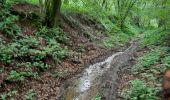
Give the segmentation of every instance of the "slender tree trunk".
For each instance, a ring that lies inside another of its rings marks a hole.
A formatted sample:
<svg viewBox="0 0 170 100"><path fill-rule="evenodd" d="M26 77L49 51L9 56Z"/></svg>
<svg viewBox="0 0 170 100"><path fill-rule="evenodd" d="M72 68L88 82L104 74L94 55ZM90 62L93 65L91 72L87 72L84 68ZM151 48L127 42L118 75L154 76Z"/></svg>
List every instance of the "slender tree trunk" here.
<svg viewBox="0 0 170 100"><path fill-rule="evenodd" d="M124 24L129 13L132 7L133 7L137 0L133 0L135 1L131 1L123 17L121 17L121 25L120 26L122 30L124 26Z"/></svg>
<svg viewBox="0 0 170 100"><path fill-rule="evenodd" d="M102 7L106 9L107 9L108 3L107 5L107 0L103 0L102 3Z"/></svg>
<svg viewBox="0 0 170 100"><path fill-rule="evenodd" d="M62 4L61 0L46 0L45 5L46 11L45 22L48 27L55 27L59 25L60 14L61 2Z"/></svg>
<svg viewBox="0 0 170 100"><path fill-rule="evenodd" d="M61 0L54 0L54 2L56 5L54 7L55 13L54 22L53 26L54 24L54 27L58 26L60 24L59 19L60 21L60 12L61 4ZM55 11L55 9L56 9L56 10Z"/></svg>
<svg viewBox="0 0 170 100"><path fill-rule="evenodd" d="M42 10L44 10L43 5L43 1L41 0L39 0L40 10L41 15L44 11Z"/></svg>

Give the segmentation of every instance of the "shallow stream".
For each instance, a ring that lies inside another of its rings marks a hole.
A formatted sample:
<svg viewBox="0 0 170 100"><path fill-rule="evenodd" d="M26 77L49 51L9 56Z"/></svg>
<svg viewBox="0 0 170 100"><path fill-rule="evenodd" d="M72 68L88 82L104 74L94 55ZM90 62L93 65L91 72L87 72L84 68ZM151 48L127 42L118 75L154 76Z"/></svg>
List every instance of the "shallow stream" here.
<svg viewBox="0 0 170 100"><path fill-rule="evenodd" d="M82 73L71 79L67 81L64 85L61 90L62 91L62 95L59 100L92 100L98 95L102 95L103 99L106 100L118 100L116 95L117 93L118 75L117 73L122 67L127 65L128 63L133 57L134 52L137 50L138 46L136 42L133 42L130 47L125 50L124 51L115 53L110 56L102 61L91 65L85 69Z"/></svg>

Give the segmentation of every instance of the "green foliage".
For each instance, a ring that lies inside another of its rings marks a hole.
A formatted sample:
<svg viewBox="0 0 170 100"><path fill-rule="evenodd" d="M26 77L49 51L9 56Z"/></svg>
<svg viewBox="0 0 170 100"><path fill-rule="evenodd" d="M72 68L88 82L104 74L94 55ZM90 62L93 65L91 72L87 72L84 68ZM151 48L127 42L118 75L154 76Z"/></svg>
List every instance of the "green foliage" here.
<svg viewBox="0 0 170 100"><path fill-rule="evenodd" d="M158 30L152 29L154 30L149 30L145 32L144 37L142 41L142 46L145 47L143 46L157 45L165 45L166 41L165 42L166 39L164 38L168 36L167 32L166 32L161 29L156 29Z"/></svg>
<svg viewBox="0 0 170 100"><path fill-rule="evenodd" d="M138 100L140 97L140 100L155 100L156 98L156 93L161 90L161 83L160 74L164 72L168 67L169 69L170 59L169 54L166 47L158 47L154 46L154 50L152 47L151 51L150 51L137 59L137 64L132 67L132 73L136 76L134 77L141 79L139 80L134 80L131 82L131 86L125 91L128 91L127 94L124 94L127 99L134 100Z"/></svg>
<svg viewBox="0 0 170 100"><path fill-rule="evenodd" d="M130 36L129 35L122 32L120 33L115 33L109 34L109 35L105 40L104 38L101 44L101 46L103 46L107 48L110 48L114 46L115 45L123 45L124 44L129 40Z"/></svg>
<svg viewBox="0 0 170 100"><path fill-rule="evenodd" d="M0 68L0 74L4 72L4 68Z"/></svg>
<svg viewBox="0 0 170 100"><path fill-rule="evenodd" d="M165 56L162 60L162 63L166 65L168 67L170 67L170 55Z"/></svg>
<svg viewBox="0 0 170 100"><path fill-rule="evenodd" d="M76 48L76 51L79 52L83 51L84 49L84 45L82 44L78 44Z"/></svg>
<svg viewBox="0 0 170 100"><path fill-rule="evenodd" d="M0 13L0 31L2 31L2 33L7 37L12 38L19 37L17 36L21 35L21 31L20 27L16 24L16 21L18 21L18 17L11 14L10 12L10 8L11 8L9 4L5 4L4 3L3 8Z"/></svg>
<svg viewBox="0 0 170 100"><path fill-rule="evenodd" d="M156 94L154 89L148 87L146 83L140 80L136 79L136 80L131 81L130 89L126 92L128 93L125 93L125 96L126 100L155 100L156 98Z"/></svg>
<svg viewBox="0 0 170 100"><path fill-rule="evenodd" d="M26 94L25 96L26 100L33 100L33 97L37 95L36 94L33 90L29 90Z"/></svg>
<svg viewBox="0 0 170 100"><path fill-rule="evenodd" d="M6 99L10 97L11 98L16 95L17 95L17 92L19 91L14 90L9 92L8 92L0 95L0 99L3 100L8 100Z"/></svg>
<svg viewBox="0 0 170 100"><path fill-rule="evenodd" d="M96 96L93 100L101 100L101 97L100 96Z"/></svg>
<svg viewBox="0 0 170 100"><path fill-rule="evenodd" d="M47 39L55 39L57 42L62 43L69 45L70 43L70 41L65 34L60 28L51 28L43 27L39 29L36 33L37 35Z"/></svg>
<svg viewBox="0 0 170 100"><path fill-rule="evenodd" d="M21 72L11 71L9 77L8 76L7 80L12 81L21 81L25 79L26 73L25 72Z"/></svg>
<svg viewBox="0 0 170 100"><path fill-rule="evenodd" d="M54 78L63 78L69 74L65 71L63 72L55 72L51 74Z"/></svg>
<svg viewBox="0 0 170 100"><path fill-rule="evenodd" d="M21 39L17 40L14 42L10 43L6 45L5 44L1 45L0 44L1 49L0 54L1 58L0 60L2 61L11 62L11 60L19 59L20 60L25 60L31 62L33 66L34 66L41 69L45 69L49 66L43 62L43 58L44 59L48 57L52 57L52 58L56 63L60 61L60 59L62 59L66 57L68 55L67 50L68 49L62 49L59 45L56 40L51 40L53 39L47 40L47 42L45 46L43 46L41 45L38 38L31 36ZM44 41L46 41L45 39Z"/></svg>
<svg viewBox="0 0 170 100"><path fill-rule="evenodd" d="M132 70L133 68L133 71L137 72L144 71L144 70L152 68L152 65L156 64L160 59L166 52L166 48L157 48L153 49L148 53L143 56L138 58L138 63L134 66L133 66Z"/></svg>
<svg viewBox="0 0 170 100"><path fill-rule="evenodd" d="M11 38L17 37L17 36L21 35L21 30L19 26L15 24L15 22L17 19L17 17L15 16L11 16L7 18L1 22L0 23L0 30L2 30L5 36Z"/></svg>
<svg viewBox="0 0 170 100"><path fill-rule="evenodd" d="M26 68L28 69L24 72L18 72L14 70L12 70L7 78L7 80L12 82L19 81L23 81L25 78L30 77L34 77L34 79L37 75L37 73L33 73L31 68Z"/></svg>

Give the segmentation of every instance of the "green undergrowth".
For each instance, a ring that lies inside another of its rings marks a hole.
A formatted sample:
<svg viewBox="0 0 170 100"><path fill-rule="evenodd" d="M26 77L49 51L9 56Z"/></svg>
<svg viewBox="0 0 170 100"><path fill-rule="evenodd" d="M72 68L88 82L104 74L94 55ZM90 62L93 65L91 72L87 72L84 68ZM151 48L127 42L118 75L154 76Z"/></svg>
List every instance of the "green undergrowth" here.
<svg viewBox="0 0 170 100"><path fill-rule="evenodd" d="M57 63L62 59L68 56L68 50L65 46L65 48L61 48L60 45L60 43L65 43L67 44L69 42L68 37L67 39L65 35L64 37L64 33L60 33L58 32L59 35L52 37L48 36L50 37L44 38L43 35L45 34L49 34L45 32L47 31L39 31L34 34L38 34L35 36L24 36L17 39L13 38L14 39L10 42L8 42L4 40L1 38L0 51L0 61L4 63L8 64L11 66L21 67L30 68L36 68L43 71L47 69L52 65L50 64L48 64L44 61L48 59L52 61L56 64ZM29 73L31 74L33 72L26 72L21 73L21 72L18 73L13 71L10 75L14 75L17 76L13 79L17 80L18 78L19 80L23 79L24 76L29 76ZM64 40L57 39L61 37ZM57 33L57 31L54 31L54 33ZM50 29L48 32L50 31L52 33ZM9 81L11 78L10 76Z"/></svg>
<svg viewBox="0 0 170 100"><path fill-rule="evenodd" d="M10 10L11 9L11 5L9 4L5 4L1 6L0 19L0 75L6 74L2 81L1 79L0 87L1 89L4 85L4 80L5 82L14 83L23 82L28 79L36 79L41 73L54 66L69 56L69 51L68 47L69 47L71 42L70 41L65 34L62 29L58 28L48 28L39 24L36 28L38 29L30 35L28 35L24 34L24 30L17 24L22 20L23 20L21 16L13 15ZM8 98L13 98L18 93L17 91L9 90L9 92L5 91L2 93L0 93L0 98L1 100L5 100ZM24 97L28 100L32 100L32 99L36 94L31 90L26 93ZM62 47L60 46L63 45Z"/></svg>
<svg viewBox="0 0 170 100"><path fill-rule="evenodd" d="M122 93L126 100L158 100L156 99L160 98L155 95L161 90L161 74L168 68L170 68L170 55L168 43L167 38L168 34L166 34L166 31L162 31L162 29L157 29L153 30L148 30L144 36L144 37L141 42L141 47L149 48L149 50L144 54L138 58L137 57L137 62L132 68L132 73L134 77L134 80L132 80L129 82L130 86L126 89Z"/></svg>
<svg viewBox="0 0 170 100"><path fill-rule="evenodd" d="M23 34L24 29L23 31L21 28L17 23L22 19L15 15L14 15L10 12L11 6L7 4L6 4L2 6L2 9L0 13L0 59L1 73L6 72L7 69L8 71L8 76L7 78L3 80L14 81L22 81L28 77L33 77L35 78L38 74L39 72L44 71L54 65L58 63L69 55L68 48L66 47L70 46L70 41L66 36L64 32L59 28L49 28L42 26L37 28L37 31L32 35L27 35ZM52 63L46 63L48 59ZM63 47L61 47L61 44L66 45Z"/></svg>
<svg viewBox="0 0 170 100"><path fill-rule="evenodd" d="M16 95L17 95L18 91L14 90L8 92L6 92L1 95L0 94L0 99L3 100L7 100L7 98L11 98L11 100L15 99L12 97Z"/></svg>
<svg viewBox="0 0 170 100"><path fill-rule="evenodd" d="M169 40L168 42L169 36L169 31L166 30L162 28L157 28L159 29L150 29L146 31L145 30L145 34L143 40L141 41L142 43L142 47L146 46L155 45L168 45Z"/></svg>
<svg viewBox="0 0 170 100"><path fill-rule="evenodd" d="M141 31L141 29L135 26L128 24L127 23L125 29L121 30L116 26L114 25L113 24L112 29L110 26L110 30L111 29L113 30L108 31L108 37L107 37L104 39L103 40L101 44L103 46L107 48L113 47L117 45L121 45L122 46L131 40L131 39L136 37ZM110 25L109 23L108 26Z"/></svg>
<svg viewBox="0 0 170 100"><path fill-rule="evenodd" d="M129 88L124 91L126 91L124 94L124 95L127 100L131 99L129 100L155 100L157 99L156 94L161 88L161 80L160 75L168 68L170 68L170 64L169 66L170 61L169 57L170 53L168 53L168 49L165 47L155 47L150 49L152 50L137 59L137 64L132 67L132 71L134 76L135 76L135 79L130 81L130 86Z"/></svg>

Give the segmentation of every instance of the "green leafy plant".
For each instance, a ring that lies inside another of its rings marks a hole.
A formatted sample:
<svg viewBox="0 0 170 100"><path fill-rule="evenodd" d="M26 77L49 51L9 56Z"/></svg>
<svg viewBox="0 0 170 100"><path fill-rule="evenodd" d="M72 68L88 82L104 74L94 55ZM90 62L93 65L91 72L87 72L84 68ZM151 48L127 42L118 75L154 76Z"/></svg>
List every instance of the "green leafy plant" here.
<svg viewBox="0 0 170 100"><path fill-rule="evenodd" d="M132 81L131 82L130 88L127 92L126 94L125 92L125 96L126 100L140 100L138 99L143 100L155 100L156 99L156 95L154 94L156 94L154 89L148 87L146 83L140 80L137 79Z"/></svg>
<svg viewBox="0 0 170 100"><path fill-rule="evenodd" d="M83 51L84 47L84 45L82 44L78 44L76 48L76 51L80 52Z"/></svg>
<svg viewBox="0 0 170 100"><path fill-rule="evenodd" d="M67 72L54 72L50 74L55 78L63 78L68 75Z"/></svg>
<svg viewBox="0 0 170 100"><path fill-rule="evenodd" d="M8 92L1 95L0 94L0 99L3 100L7 100L8 97L10 97L10 98L15 95L17 95L18 91L14 90L9 92Z"/></svg>
<svg viewBox="0 0 170 100"><path fill-rule="evenodd" d="M157 49L152 49L150 52L139 58L138 59L138 64L134 65L132 69L134 71L139 72L144 70L149 69L153 66L152 65L156 64L161 57L162 56L166 53L166 48L155 48Z"/></svg>
<svg viewBox="0 0 170 100"><path fill-rule="evenodd" d="M28 91L25 96L26 100L33 100L33 97L37 95L36 94L32 89Z"/></svg>
<svg viewBox="0 0 170 100"><path fill-rule="evenodd" d="M31 66L33 66L42 70L44 70L48 68L50 66L43 61L48 57L55 61L57 63L62 59L68 56L68 52L67 48L61 48L59 43L54 39L44 40L46 41L46 45L41 45L39 39L35 37L31 36L21 39L17 40L16 40L13 42L6 45L7 44L1 44L0 47L0 61L4 61L9 63L16 60L20 60L26 62L30 62L31 64Z"/></svg>
<svg viewBox="0 0 170 100"><path fill-rule="evenodd" d="M91 100L101 100L101 97L97 95L94 99Z"/></svg>
<svg viewBox="0 0 170 100"><path fill-rule="evenodd" d="M170 56L168 56L170 55L166 56L162 59L162 63L169 67L170 67Z"/></svg>
<svg viewBox="0 0 170 100"><path fill-rule="evenodd" d="M68 45L70 44L70 40L66 37L65 33L59 28L51 28L43 27L39 29L36 33L38 36L42 36L43 38L50 39L54 39L58 42L60 43L64 43Z"/></svg>
<svg viewBox="0 0 170 100"><path fill-rule="evenodd" d="M10 15L12 16L10 16L6 18L1 22L0 23L0 30L3 31L3 32L6 37L13 38L17 37L21 35L21 31L20 27L16 24L15 23L18 19L18 17L16 16Z"/></svg>
<svg viewBox="0 0 170 100"><path fill-rule="evenodd" d="M4 72L4 68L0 68L0 73L3 73Z"/></svg>
<svg viewBox="0 0 170 100"><path fill-rule="evenodd" d="M14 71L11 71L9 76L8 76L7 80L12 81L21 81L25 79L26 73L24 72L17 72L13 70Z"/></svg>
<svg viewBox="0 0 170 100"><path fill-rule="evenodd" d="M166 41L165 42L165 37L169 36L168 35L167 32L162 29L163 28L160 28L156 29L151 29L146 31L144 35L144 39L142 41L142 47L146 46L155 45L164 45Z"/></svg>

